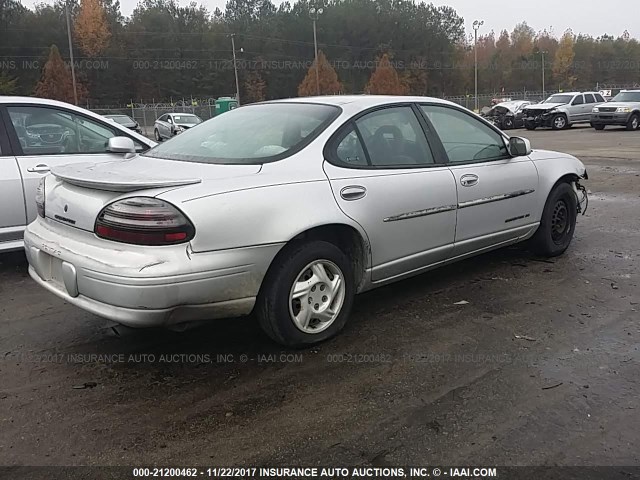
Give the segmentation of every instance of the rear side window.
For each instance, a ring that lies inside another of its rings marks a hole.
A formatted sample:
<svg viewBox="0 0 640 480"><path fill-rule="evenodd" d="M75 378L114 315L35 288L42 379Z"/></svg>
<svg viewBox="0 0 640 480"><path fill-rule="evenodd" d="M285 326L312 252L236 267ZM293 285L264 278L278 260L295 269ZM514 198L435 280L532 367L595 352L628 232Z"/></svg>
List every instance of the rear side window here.
<svg viewBox="0 0 640 480"><path fill-rule="evenodd" d="M366 147L372 166L377 167L388 167L426 165L435 163L426 138L418 120L410 106L399 106L386 108L372 112L360 118L355 122Z"/></svg>
<svg viewBox="0 0 640 480"><path fill-rule="evenodd" d="M596 103L596 101L593 94L585 94L585 103L589 104Z"/></svg>

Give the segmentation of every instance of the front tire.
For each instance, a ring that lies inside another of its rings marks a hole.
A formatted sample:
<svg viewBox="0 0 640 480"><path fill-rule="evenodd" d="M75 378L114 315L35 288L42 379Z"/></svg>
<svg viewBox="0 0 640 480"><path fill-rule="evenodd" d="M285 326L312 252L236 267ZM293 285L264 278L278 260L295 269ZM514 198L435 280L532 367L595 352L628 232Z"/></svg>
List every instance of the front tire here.
<svg viewBox="0 0 640 480"><path fill-rule="evenodd" d="M159 133L158 129L154 129L154 135L155 139L157 142L161 142L162 140L162 138L160 134Z"/></svg>
<svg viewBox="0 0 640 480"><path fill-rule="evenodd" d="M555 130L560 130L564 129L568 127L568 123L567 118L564 114L558 114L553 117L552 122L552 128Z"/></svg>
<svg viewBox="0 0 640 480"><path fill-rule="evenodd" d="M592 125L595 130L600 131L604 130L605 126L606 125L599 124L595 124L597 125Z"/></svg>
<svg viewBox="0 0 640 480"><path fill-rule="evenodd" d="M301 347L314 345L334 336L343 328L350 314L355 294L355 284L352 266L345 254L333 244L323 241L314 241L289 245L277 257L265 278L257 300L255 311L260 325L267 335L278 343L291 347Z"/></svg>
<svg viewBox="0 0 640 480"><path fill-rule="evenodd" d="M544 209L540 225L531 242L532 250L539 255L549 257L559 256L565 252L571 243L575 230L577 214L577 197L571 185L563 182L556 185L548 196Z"/></svg>
<svg viewBox="0 0 640 480"><path fill-rule="evenodd" d="M632 114L628 121L626 126L626 130L630 131L637 130L640 124L640 118L638 114L634 113L635 114Z"/></svg>

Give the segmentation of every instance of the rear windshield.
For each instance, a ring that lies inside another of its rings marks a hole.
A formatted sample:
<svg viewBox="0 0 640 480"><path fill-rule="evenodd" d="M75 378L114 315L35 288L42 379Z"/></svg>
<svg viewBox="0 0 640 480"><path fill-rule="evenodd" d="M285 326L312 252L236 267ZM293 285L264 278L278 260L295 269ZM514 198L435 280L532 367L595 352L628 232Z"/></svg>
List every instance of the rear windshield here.
<svg viewBox="0 0 640 480"><path fill-rule="evenodd" d="M285 158L304 147L329 125L340 114L340 109L334 106L315 104L293 103L267 103L244 106L219 115L178 135L146 152L145 156L192 162L223 164L260 164Z"/></svg>

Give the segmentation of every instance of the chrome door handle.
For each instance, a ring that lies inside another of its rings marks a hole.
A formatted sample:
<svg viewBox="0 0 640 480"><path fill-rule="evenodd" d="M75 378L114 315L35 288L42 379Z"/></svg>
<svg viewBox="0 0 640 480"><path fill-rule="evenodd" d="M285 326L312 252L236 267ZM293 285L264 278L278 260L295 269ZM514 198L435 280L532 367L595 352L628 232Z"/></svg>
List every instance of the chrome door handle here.
<svg viewBox="0 0 640 480"><path fill-rule="evenodd" d="M39 164L34 167L28 168L27 167L27 172L34 173L45 173L50 171L50 167L48 165L44 164Z"/></svg>
<svg viewBox="0 0 640 480"><path fill-rule="evenodd" d="M477 175L469 174L465 175L463 175L460 180L460 184L465 187L469 187L477 185L477 184L479 180Z"/></svg>
<svg viewBox="0 0 640 480"><path fill-rule="evenodd" d="M360 199L366 196L366 188L359 186L348 186L341 189L340 194L343 199L347 201L352 201Z"/></svg>

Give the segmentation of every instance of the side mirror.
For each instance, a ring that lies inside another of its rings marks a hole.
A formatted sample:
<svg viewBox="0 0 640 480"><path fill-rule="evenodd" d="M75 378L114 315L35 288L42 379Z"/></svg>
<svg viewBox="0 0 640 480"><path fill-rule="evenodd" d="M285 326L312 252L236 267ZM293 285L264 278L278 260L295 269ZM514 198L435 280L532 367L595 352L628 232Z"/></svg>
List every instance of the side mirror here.
<svg viewBox="0 0 640 480"><path fill-rule="evenodd" d="M135 146L133 141L130 137L119 136L117 137L113 137L108 140L107 152L114 153L135 153Z"/></svg>
<svg viewBox="0 0 640 480"><path fill-rule="evenodd" d="M510 137L508 144L509 153L514 157L530 155L532 151L530 142L528 139L519 137Z"/></svg>

